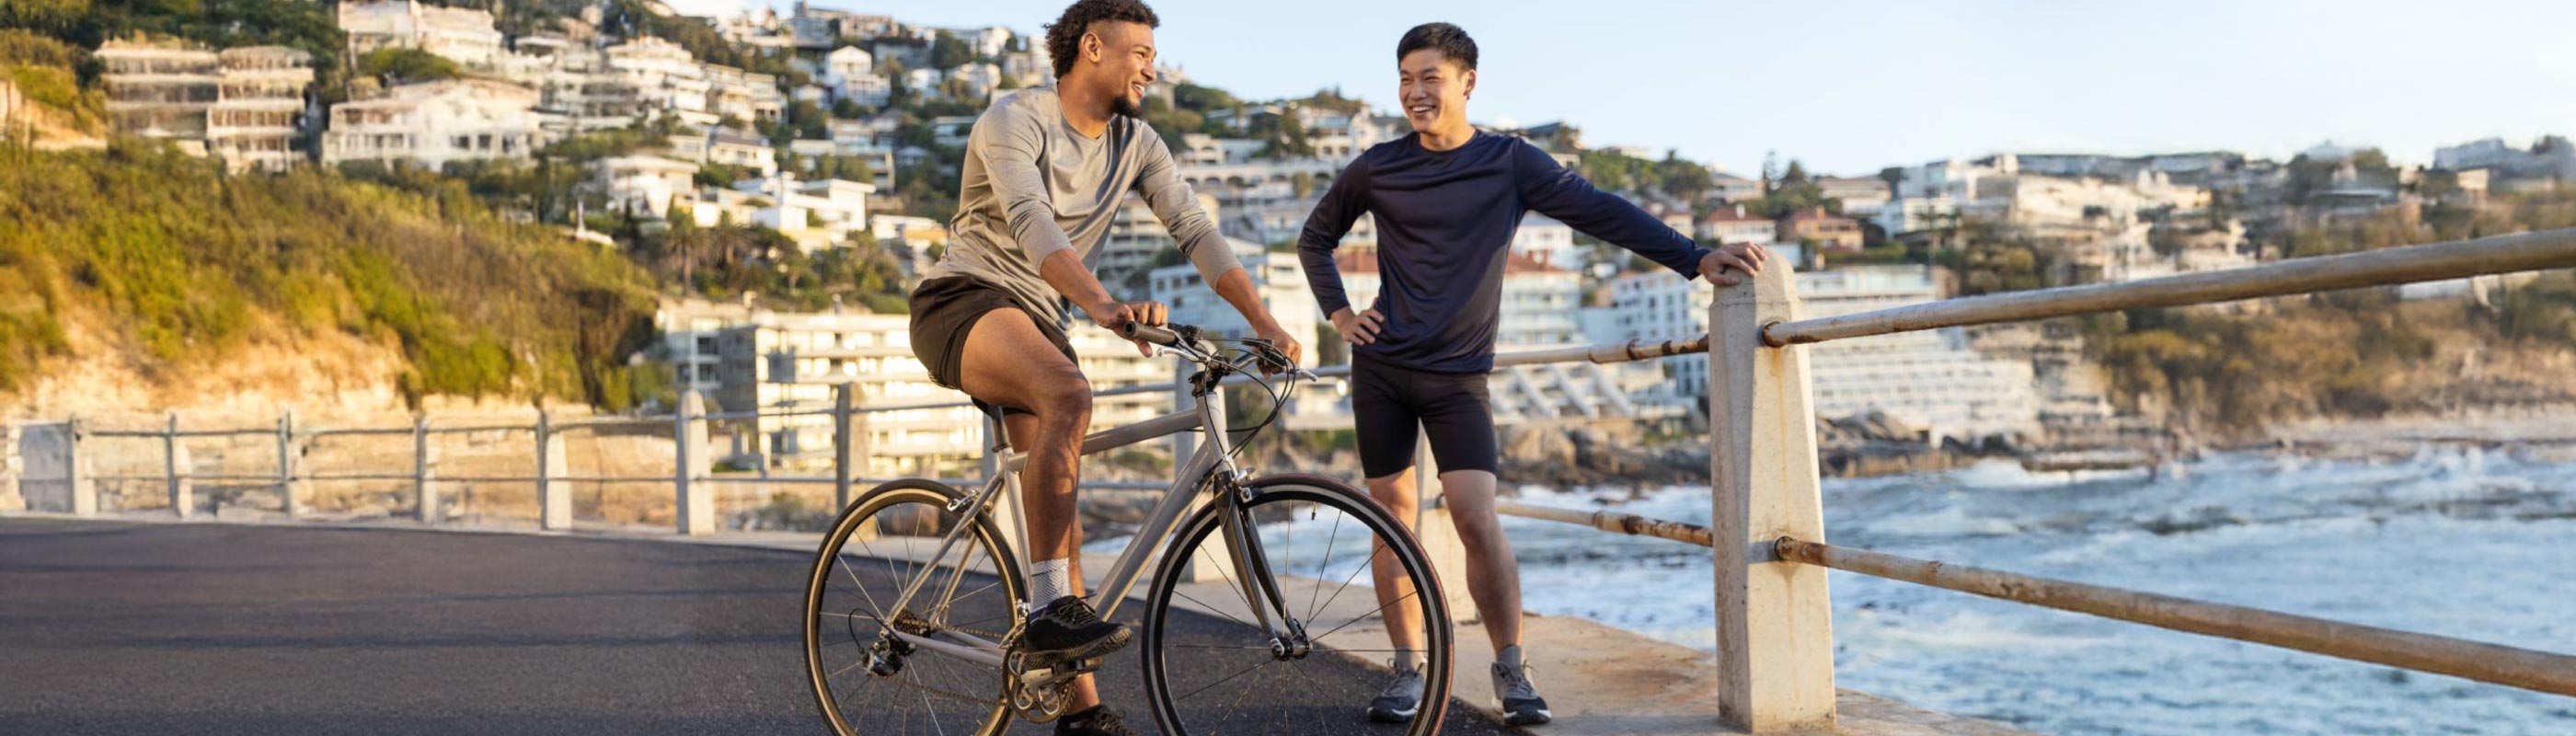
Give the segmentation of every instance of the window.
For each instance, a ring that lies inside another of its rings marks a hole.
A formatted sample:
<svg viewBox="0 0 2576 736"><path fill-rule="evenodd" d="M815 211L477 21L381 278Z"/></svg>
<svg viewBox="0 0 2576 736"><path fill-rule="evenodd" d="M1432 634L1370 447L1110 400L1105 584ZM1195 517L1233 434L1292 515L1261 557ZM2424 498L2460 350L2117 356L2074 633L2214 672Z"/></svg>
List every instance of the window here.
<svg viewBox="0 0 2576 736"><path fill-rule="evenodd" d="M453 148L464 150L471 148L471 141L469 136L453 136L451 142Z"/></svg>

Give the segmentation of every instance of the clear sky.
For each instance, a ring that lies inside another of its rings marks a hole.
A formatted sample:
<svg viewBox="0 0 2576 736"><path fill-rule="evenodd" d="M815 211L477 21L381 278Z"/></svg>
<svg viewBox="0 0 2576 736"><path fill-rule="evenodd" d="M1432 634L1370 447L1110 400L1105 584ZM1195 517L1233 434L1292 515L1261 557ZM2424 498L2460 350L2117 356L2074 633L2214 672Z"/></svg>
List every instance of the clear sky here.
<svg viewBox="0 0 2576 736"><path fill-rule="evenodd" d="M2121 153L2223 149L2284 158L2319 141L2380 146L2401 162L2428 162L2437 146L2498 135L2518 144L2540 134L2576 132L2576 4L2561 1L2171 0L2152 3L2001 1L1706 2L1462 0L1167 0L1159 2L1161 54L1195 80L1256 99L1300 95L1333 85L1391 111L1394 93L1393 45L1406 28L1440 19L1464 26L1480 42L1482 75L1470 114L1480 122L1528 124L1563 119L1584 129L1587 144L1663 148L1737 172L1757 172L1766 152L1804 160L1812 170L1859 176L1888 166L2005 150ZM816 6L882 14L929 26L1001 25L1031 34L1061 11L1067 0L824 0ZM673 0L686 11L765 6L766 0Z"/></svg>

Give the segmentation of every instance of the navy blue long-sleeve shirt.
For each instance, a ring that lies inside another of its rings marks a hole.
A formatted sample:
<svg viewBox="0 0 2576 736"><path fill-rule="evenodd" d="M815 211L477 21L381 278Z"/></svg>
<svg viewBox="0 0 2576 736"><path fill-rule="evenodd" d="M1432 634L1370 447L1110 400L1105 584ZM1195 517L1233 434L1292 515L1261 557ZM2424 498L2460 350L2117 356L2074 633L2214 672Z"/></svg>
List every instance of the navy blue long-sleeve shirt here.
<svg viewBox="0 0 2576 736"><path fill-rule="evenodd" d="M1692 279L1708 251L1622 198L1600 191L1535 146L1518 138L1479 132L1462 147L1436 152L1420 146L1418 133L1374 146L1348 165L1332 183L1305 224L1298 245L1301 262L1320 307L1328 316L1350 305L1332 253L1361 213L1373 213L1378 234L1377 263L1382 285L1372 306L1386 318L1375 342L1354 347L1354 352L1394 366L1443 373L1478 373L1491 371L1504 270L1512 237L1527 211L1537 211L1595 238L1626 248Z"/></svg>

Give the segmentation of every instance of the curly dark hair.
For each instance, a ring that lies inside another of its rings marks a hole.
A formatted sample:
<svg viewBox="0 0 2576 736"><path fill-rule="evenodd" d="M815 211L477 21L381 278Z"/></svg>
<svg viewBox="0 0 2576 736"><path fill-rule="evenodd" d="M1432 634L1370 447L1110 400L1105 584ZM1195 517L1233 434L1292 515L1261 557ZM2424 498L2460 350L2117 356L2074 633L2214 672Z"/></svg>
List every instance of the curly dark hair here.
<svg viewBox="0 0 2576 736"><path fill-rule="evenodd" d="M1154 11L1139 0L1078 0L1065 9L1056 21L1046 25L1046 49L1058 78L1068 76L1079 53L1079 41L1093 23L1104 21L1119 21L1140 23L1152 28L1159 27L1159 20Z"/></svg>
<svg viewBox="0 0 2576 736"><path fill-rule="evenodd" d="M1408 31L1400 40L1396 56L1399 61L1414 51L1427 48L1439 52L1445 57L1461 64L1464 69L1472 71L1478 67L1478 52L1475 42L1463 29L1453 24L1442 22L1432 22L1417 26Z"/></svg>

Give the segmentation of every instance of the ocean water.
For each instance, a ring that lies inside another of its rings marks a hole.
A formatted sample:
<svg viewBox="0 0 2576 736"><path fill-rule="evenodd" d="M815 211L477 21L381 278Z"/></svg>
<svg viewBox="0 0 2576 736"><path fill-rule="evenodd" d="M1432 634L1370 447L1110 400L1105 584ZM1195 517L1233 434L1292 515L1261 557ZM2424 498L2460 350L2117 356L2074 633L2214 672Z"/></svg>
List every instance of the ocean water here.
<svg viewBox="0 0 2576 736"><path fill-rule="evenodd" d="M2008 462L1900 477L1825 482L1827 540L1839 545L2554 652L2576 653L2576 464L2545 461L2520 452L2428 447L2410 458L2384 461L2328 461L2227 453L2184 466L2180 478L2149 479L2143 472L2033 475ZM1994 719L2046 734L2576 734L2576 699L2060 612L1836 571L1831 573L1838 684L1946 712ZM1714 646L1710 561L1704 548L1541 521L1505 519L1522 565L1526 606L1536 613L1579 616L1705 650ZM1711 514L1706 488L1672 487L1640 495L1524 488L1523 501L1573 508L1604 508L1704 524Z"/></svg>

